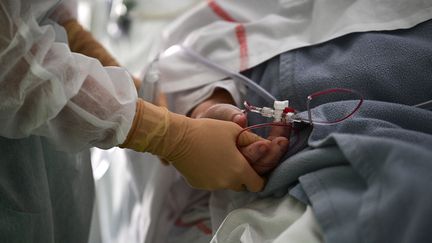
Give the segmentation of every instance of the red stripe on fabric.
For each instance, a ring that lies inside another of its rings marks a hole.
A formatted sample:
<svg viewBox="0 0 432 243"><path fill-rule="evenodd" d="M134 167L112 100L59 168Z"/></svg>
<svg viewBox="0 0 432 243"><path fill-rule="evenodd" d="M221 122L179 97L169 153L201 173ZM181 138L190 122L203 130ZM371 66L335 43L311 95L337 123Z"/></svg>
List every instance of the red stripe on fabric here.
<svg viewBox="0 0 432 243"><path fill-rule="evenodd" d="M248 54L248 46L246 36L246 32L245 28L243 24L238 24L235 29L237 40L239 44L240 58L240 71L242 71L248 68L249 57Z"/></svg>
<svg viewBox="0 0 432 243"><path fill-rule="evenodd" d="M236 25L235 32L239 45L240 57L240 71L242 71L248 68L249 56L248 52L248 48L246 36L246 32L245 28L243 24ZM212 9L214 13L222 19L226 21L233 22L238 22L227 12L214 0L208 0L207 2L210 9Z"/></svg>
<svg viewBox="0 0 432 243"><path fill-rule="evenodd" d="M211 235L212 234L212 230L208 227L202 222L200 222L197 225L196 224L197 228L203 232L203 233L207 235Z"/></svg>
<svg viewBox="0 0 432 243"><path fill-rule="evenodd" d="M196 227L202 232L207 235L211 235L212 234L212 230L203 223L203 220L200 220L189 223L183 222L180 218L175 221L175 225L178 227L184 227L188 228L192 227Z"/></svg>
<svg viewBox="0 0 432 243"><path fill-rule="evenodd" d="M213 12L217 15L222 19L226 21L233 22L237 22L234 18L227 13L222 7L215 2L215 0L208 0L208 4L209 8L213 10Z"/></svg>
<svg viewBox="0 0 432 243"><path fill-rule="evenodd" d="M187 223L181 220L183 219L180 218L175 221L175 225L179 227L192 227L197 223L195 222L191 223Z"/></svg>

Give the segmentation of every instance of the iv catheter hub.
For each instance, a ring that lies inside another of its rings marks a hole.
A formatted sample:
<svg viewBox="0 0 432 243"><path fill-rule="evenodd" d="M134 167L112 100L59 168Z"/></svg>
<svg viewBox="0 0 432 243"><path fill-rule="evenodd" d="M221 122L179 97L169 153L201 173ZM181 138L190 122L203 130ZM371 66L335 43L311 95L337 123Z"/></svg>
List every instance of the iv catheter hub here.
<svg viewBox="0 0 432 243"><path fill-rule="evenodd" d="M264 117L273 118L275 122L279 122L290 123L294 120L292 118L295 114L295 110L289 107L289 103L288 99L283 101L274 101L274 109L273 109L269 107L259 107L253 106L246 102L244 102L244 105L246 109L246 111L257 113Z"/></svg>

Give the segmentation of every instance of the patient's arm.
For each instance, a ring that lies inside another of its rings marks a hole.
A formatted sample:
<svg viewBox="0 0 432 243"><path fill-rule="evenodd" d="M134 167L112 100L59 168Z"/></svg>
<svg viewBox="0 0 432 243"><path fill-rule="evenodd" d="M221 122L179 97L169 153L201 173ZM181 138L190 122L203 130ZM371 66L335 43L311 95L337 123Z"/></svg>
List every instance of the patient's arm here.
<svg viewBox="0 0 432 243"><path fill-rule="evenodd" d="M287 150L289 143L287 138L282 136L284 131L275 127L271 132L267 140L259 141L248 146L240 148L241 152L248 160L253 168L261 175L270 171L276 167L279 160ZM209 98L195 107L191 113L191 117L198 118L210 118L222 120L232 121L243 127L247 127L247 119L245 114L238 108L232 105L234 103L229 93L222 89L217 89Z"/></svg>

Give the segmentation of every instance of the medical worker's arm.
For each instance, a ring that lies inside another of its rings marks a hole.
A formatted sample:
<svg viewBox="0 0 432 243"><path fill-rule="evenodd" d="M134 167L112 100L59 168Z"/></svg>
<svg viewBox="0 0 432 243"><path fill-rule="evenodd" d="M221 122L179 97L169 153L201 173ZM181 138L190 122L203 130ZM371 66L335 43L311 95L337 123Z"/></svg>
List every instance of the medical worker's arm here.
<svg viewBox="0 0 432 243"><path fill-rule="evenodd" d="M165 109L157 107L140 100L137 104L137 110L132 128L126 141L123 146L142 152L146 151L160 156L171 162L186 178L193 186L205 189L211 189L228 188L236 190L242 190L244 184L250 191L259 191L262 187L262 179L248 166L243 157L236 148L232 133L229 129L238 128L230 124L216 123L216 121L200 121L205 124L198 123L192 119L170 113ZM61 24L66 28L70 47L72 51L88 55L99 59L103 65L119 65L105 49L73 18ZM251 141L245 140L246 144L256 141L258 137L245 134L245 139L252 139ZM214 135L207 132L209 127L214 127L214 131L226 130L225 134L218 132ZM242 179L244 174L251 174L247 179ZM219 171L214 170L215 166L224 169ZM163 119L154 119L163 116ZM139 83L135 82L136 87Z"/></svg>
<svg viewBox="0 0 432 243"><path fill-rule="evenodd" d="M101 62L103 66L121 66L110 53L95 39L91 33L84 29L80 23L75 19L70 19L62 23L67 32L69 45L72 52L80 53L90 57L93 57L97 59ZM134 77L132 77L137 90L139 90L140 84L140 80Z"/></svg>
<svg viewBox="0 0 432 243"><path fill-rule="evenodd" d="M124 142L134 117L137 98L136 91L130 76L124 69L112 67L104 68L99 61L81 54L72 53L66 43L59 43L55 41L56 34L52 26L40 26L37 19L42 17L47 11L50 6L45 2L19 1L0 1L0 60L1 64L0 75L0 135L9 138L21 138L33 135L41 135L47 137L63 149L75 151L93 146L108 148Z"/></svg>
<svg viewBox="0 0 432 243"><path fill-rule="evenodd" d="M259 191L262 186L262 179L247 165L246 161L236 148L233 135L237 133L238 127L231 124L218 122L210 120L200 120L200 124L195 120L169 113L164 109L139 101L137 107L137 111L129 138L122 146L141 151L146 151L160 156L171 162L186 178L192 186L208 189L230 188L236 190L242 190L244 184L250 191ZM77 21L72 19L63 24L68 32L69 44L72 50L99 58L104 65L119 65L108 53L90 34L81 27ZM252 139L251 141L245 140L246 145L259 139L251 134L245 134L245 139ZM241 179L245 174L251 174L247 179ZM154 120L162 114L163 118ZM223 169L216 172L215 167ZM213 126L214 131L207 130ZM219 133L221 129L225 131Z"/></svg>
<svg viewBox="0 0 432 243"><path fill-rule="evenodd" d="M68 42L69 47L72 52L84 54L84 55L95 58L99 60L103 66L121 66L115 59L93 36L89 31L85 30L81 24L77 20L77 4L76 0L63 0L56 6L54 11L50 14L49 18L54 21L63 26L67 32ZM137 78L132 76L132 78L138 91L141 81Z"/></svg>
<svg viewBox="0 0 432 243"><path fill-rule="evenodd" d="M287 152L289 144L288 138L284 137L284 131L276 128L271 131L268 140L261 140L247 146L240 147L240 150L247 159L258 174L264 174L275 168L278 164L280 158ZM222 120L235 122L242 127L247 127L247 119L245 114L238 108L232 105L234 103L233 100L228 92L222 89L216 89L212 95L194 108L191 113L191 117L203 117Z"/></svg>
<svg viewBox="0 0 432 243"><path fill-rule="evenodd" d="M95 58L99 60L103 66L121 66L116 60L93 36L89 31L85 30L83 26L78 22L77 17L77 9L78 5L76 0L63 0L58 4L49 16L49 20L50 19L56 22L64 27L67 33L69 47L72 52L84 54L84 55ZM138 91L142 81L132 75L132 78Z"/></svg>
<svg viewBox="0 0 432 243"><path fill-rule="evenodd" d="M105 68L95 59L84 55L71 52L67 45L55 42L55 33L52 26L40 26L36 20L50 7L43 3L10 1L0 3L0 60L2 68L0 72L0 136L11 138L22 138L34 135L46 136L61 149L76 151L94 146L102 148L110 148L124 142L129 133L128 141L144 141L151 144L143 150L162 156L172 162L194 186L209 189L229 188L239 190L245 185L249 190L256 191L263 189L263 181L252 169L236 147L234 137L240 127L231 123L212 120L196 120L176 115L138 99L135 88L129 74L120 68L112 67ZM244 144L256 141L259 137L245 135ZM124 146L138 150L144 147L127 146L125 142Z"/></svg>

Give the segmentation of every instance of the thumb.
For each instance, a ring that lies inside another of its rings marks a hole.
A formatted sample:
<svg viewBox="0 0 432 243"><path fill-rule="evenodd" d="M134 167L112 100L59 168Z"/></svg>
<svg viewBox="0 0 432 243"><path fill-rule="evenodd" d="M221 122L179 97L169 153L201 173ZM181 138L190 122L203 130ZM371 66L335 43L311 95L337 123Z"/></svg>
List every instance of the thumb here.
<svg viewBox="0 0 432 243"><path fill-rule="evenodd" d="M215 104L208 108L206 112L203 115L203 117L208 118L218 119L219 120L232 121L238 123L234 120L242 118L240 116L244 116L243 119L246 120L245 116L240 109L232 105L228 104ZM242 123L238 125L242 126Z"/></svg>
<svg viewBox="0 0 432 243"><path fill-rule="evenodd" d="M247 146L258 141L265 140L265 139L259 136L258 135L248 131L246 131L242 130L237 139L237 146L242 147Z"/></svg>
<svg viewBox="0 0 432 243"><path fill-rule="evenodd" d="M247 167L245 171L244 172L243 183L246 187L248 191L253 192L257 192L262 191L265 185L265 181L264 178L260 177L252 168L253 167Z"/></svg>

